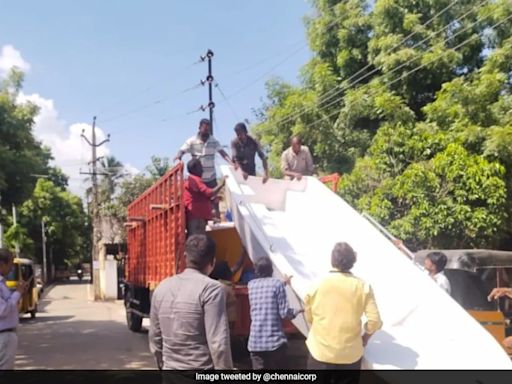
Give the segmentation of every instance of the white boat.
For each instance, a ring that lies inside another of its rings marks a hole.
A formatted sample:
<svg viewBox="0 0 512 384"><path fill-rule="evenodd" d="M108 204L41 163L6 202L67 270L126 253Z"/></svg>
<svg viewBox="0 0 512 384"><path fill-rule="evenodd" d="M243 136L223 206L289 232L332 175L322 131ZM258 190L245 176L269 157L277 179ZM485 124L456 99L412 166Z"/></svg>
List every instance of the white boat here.
<svg viewBox="0 0 512 384"><path fill-rule="evenodd" d="M341 241L349 243L357 253L357 262L352 272L372 285L384 325L371 339L365 351L363 368L375 369L512 369L511 359L490 334L415 264L400 251L386 236L342 199L313 177L306 177L299 181L291 181L270 179L265 185L259 177L242 178L241 172L227 166L221 166L221 173L228 176L226 190L227 202L231 210L234 222L244 245L253 261L262 255L268 255L273 262L276 275L293 275L288 294L290 305L299 309L302 305L302 299L317 282L331 270L330 257L334 243ZM299 316L293 322L305 336L308 332L308 326L303 316Z"/></svg>

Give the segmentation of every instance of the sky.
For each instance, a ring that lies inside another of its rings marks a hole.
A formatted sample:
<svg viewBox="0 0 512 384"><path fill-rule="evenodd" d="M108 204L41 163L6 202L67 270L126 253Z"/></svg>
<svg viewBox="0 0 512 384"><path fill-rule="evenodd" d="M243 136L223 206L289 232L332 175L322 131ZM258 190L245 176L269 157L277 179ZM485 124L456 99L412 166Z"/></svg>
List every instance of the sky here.
<svg viewBox="0 0 512 384"><path fill-rule="evenodd" d="M275 76L296 84L301 68L312 56L307 44L303 17L314 13L307 0L263 0L253 1L227 0L203 1L197 0L179 1L175 0L125 1L76 0L18 1L0 0L0 78L15 64L27 74L19 102L30 101L41 107L33 129L36 137L51 148L57 165L70 177L70 190L83 196L86 185L80 171L87 171L87 163L90 159L90 147L79 137L83 130L90 137L93 116L97 116L98 140L104 140L109 133L112 139L98 150L98 155L113 155L123 163L131 174L143 170L153 155L172 158L185 140L196 133L199 120L208 116L208 112L197 112L199 107L208 103L208 87L194 87L207 77L207 62L198 62L209 48L213 51L213 74L218 86L213 93L215 104L214 135L224 145L228 145L234 134L233 127L239 120L255 121L251 108L258 108L265 97L265 81Z"/></svg>

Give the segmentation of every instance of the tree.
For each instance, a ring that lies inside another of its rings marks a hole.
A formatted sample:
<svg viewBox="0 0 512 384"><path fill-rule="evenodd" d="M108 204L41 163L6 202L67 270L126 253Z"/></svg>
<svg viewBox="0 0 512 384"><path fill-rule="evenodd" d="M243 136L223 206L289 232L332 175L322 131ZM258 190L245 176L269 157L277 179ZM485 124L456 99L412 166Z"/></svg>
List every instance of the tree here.
<svg viewBox="0 0 512 384"><path fill-rule="evenodd" d="M13 69L0 87L0 206L10 210L12 204L19 204L29 197L37 181L31 174L46 174L51 157L50 150L44 147L34 137L32 130L35 116L38 110L36 106L30 103L19 104L17 100L23 80L23 75L20 71Z"/></svg>
<svg viewBox="0 0 512 384"><path fill-rule="evenodd" d="M168 157L163 157L151 156L151 164L145 168L148 173L153 180L156 180L165 174L171 167Z"/></svg>
<svg viewBox="0 0 512 384"><path fill-rule="evenodd" d="M22 204L20 211L20 222L28 231L29 236L34 242L37 248L41 248L41 221L45 222L49 247L53 248L54 262L57 265L67 262L74 263L84 258L87 254L90 239L88 221L80 198L57 186L52 181L40 178L38 181L31 197Z"/></svg>
<svg viewBox="0 0 512 384"><path fill-rule="evenodd" d="M267 82L267 99L256 112L260 122L253 130L263 143L271 147L270 163L277 167L279 156L293 134L300 134L313 151L316 164L324 172L344 172L340 194L356 207L371 213L394 233L416 247L466 247L479 246L512 247L504 241L512 236L512 78L512 2L505 0L490 1L484 4L476 0L422 0L418 1L398 0L361 1L357 0L313 0L318 16L305 20L313 56L301 71L301 85L294 87L276 80Z"/></svg>

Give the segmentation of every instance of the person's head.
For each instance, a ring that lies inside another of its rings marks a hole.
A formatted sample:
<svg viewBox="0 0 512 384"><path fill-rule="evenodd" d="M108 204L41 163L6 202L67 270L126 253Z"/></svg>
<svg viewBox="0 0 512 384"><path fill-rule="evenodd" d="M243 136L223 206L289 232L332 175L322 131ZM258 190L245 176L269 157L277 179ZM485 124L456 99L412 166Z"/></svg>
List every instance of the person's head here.
<svg viewBox="0 0 512 384"><path fill-rule="evenodd" d="M209 275L213 269L215 264L215 258L216 244L212 239L205 235L192 235L187 240L185 246L186 266L189 268L196 269L204 274Z"/></svg>
<svg viewBox="0 0 512 384"><path fill-rule="evenodd" d="M265 256L260 258L254 263L255 271L256 275L260 278L268 277L272 277L273 273L273 267L270 258Z"/></svg>
<svg viewBox="0 0 512 384"><path fill-rule="evenodd" d="M443 271L447 263L447 258L445 254L441 252L436 251L434 252L430 252L426 257L424 264L425 269L428 271L429 275L433 276Z"/></svg>
<svg viewBox="0 0 512 384"><path fill-rule="evenodd" d="M210 122L208 119L204 118L200 120L199 127L199 133L202 135L209 135L210 131Z"/></svg>
<svg viewBox="0 0 512 384"><path fill-rule="evenodd" d="M248 133L246 125L242 122L236 124L234 129L238 139L243 142L245 142L247 139Z"/></svg>
<svg viewBox="0 0 512 384"><path fill-rule="evenodd" d="M196 158L192 158L187 164L187 170L189 174L196 176L201 177L203 173L203 169L202 164L200 160Z"/></svg>
<svg viewBox="0 0 512 384"><path fill-rule="evenodd" d="M294 136L291 141L291 146L293 151L297 154L299 153L302 145L302 141L300 137L298 136Z"/></svg>
<svg viewBox="0 0 512 384"><path fill-rule="evenodd" d="M348 243L344 242L340 242L335 244L331 254L331 263L332 267L337 269L343 272L349 272L352 268L357 260L356 253Z"/></svg>
<svg viewBox="0 0 512 384"><path fill-rule="evenodd" d="M217 262L216 262L212 272L210 273L210 277L215 280L222 280L231 281L233 274L227 262L225 261L219 261Z"/></svg>
<svg viewBox="0 0 512 384"><path fill-rule="evenodd" d="M5 276L9 273L12 267L14 256L9 250L4 248L0 248L0 275Z"/></svg>

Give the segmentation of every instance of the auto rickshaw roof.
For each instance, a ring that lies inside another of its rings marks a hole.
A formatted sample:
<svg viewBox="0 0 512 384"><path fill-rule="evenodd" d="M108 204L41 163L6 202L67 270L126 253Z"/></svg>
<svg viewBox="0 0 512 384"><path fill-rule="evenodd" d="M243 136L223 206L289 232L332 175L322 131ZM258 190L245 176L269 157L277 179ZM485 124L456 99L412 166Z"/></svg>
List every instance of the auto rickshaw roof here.
<svg viewBox="0 0 512 384"><path fill-rule="evenodd" d="M459 269L473 271L479 268L491 268L508 267L512 268L512 251L506 251L482 249L453 249L449 250L421 250L415 253L414 261L422 265L428 253L436 251L444 253L447 257L447 262L446 269Z"/></svg>
<svg viewBox="0 0 512 384"><path fill-rule="evenodd" d="M33 260L25 258L14 258L13 261L13 263L20 264L32 264L34 263Z"/></svg>

